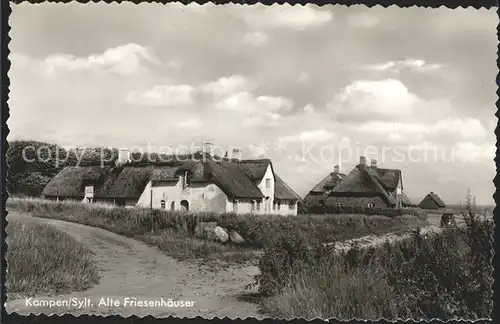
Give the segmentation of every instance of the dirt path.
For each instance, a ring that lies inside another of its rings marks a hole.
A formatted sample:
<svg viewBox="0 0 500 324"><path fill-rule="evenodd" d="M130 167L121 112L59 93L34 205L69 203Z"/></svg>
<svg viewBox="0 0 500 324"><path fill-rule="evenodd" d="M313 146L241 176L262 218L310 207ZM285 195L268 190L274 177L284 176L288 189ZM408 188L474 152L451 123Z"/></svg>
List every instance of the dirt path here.
<svg viewBox="0 0 500 324"><path fill-rule="evenodd" d="M354 243L357 243L360 248L364 248L371 247L378 245L383 244L388 241L390 242L394 242L406 239L410 237L412 233L406 232L402 233L389 233L378 235L370 235L362 237L341 242L330 243L324 244L327 246L335 244L335 249L340 251L344 251L350 249ZM440 226L441 214L432 214L428 216L428 223L430 224L420 229L420 234L423 236L430 235L442 231L442 228ZM456 216L456 221L458 226L463 226L464 221L462 216Z"/></svg>
<svg viewBox="0 0 500 324"><path fill-rule="evenodd" d="M77 316L81 314L110 315L120 315L126 317L134 314L140 317L150 315L158 318L167 316L190 317L200 316L204 318L220 317L243 318L250 317L263 318L263 315L258 313L258 305L243 300L242 296L247 295L253 291L245 290L245 285L252 282L253 276L259 271L257 267L232 268L214 273L187 262L180 262L164 254L158 249L129 238L124 237L102 229L58 220L36 219L38 221L50 224L71 235L80 241L85 242L96 255L96 259L101 269L100 283L86 291L51 297L37 297L28 302L24 299L11 300L6 303L6 309L8 313L16 312L22 315L35 314L62 314L69 313ZM67 301L75 297L83 306L74 305L44 306L34 307L35 301ZM151 307L142 307L135 305L123 305L126 297L149 301L157 301L158 305ZM174 300L195 302L193 307L169 307L167 302L169 298ZM109 298L120 302L121 306L107 305L98 305L103 297L104 301ZM162 306L160 303L162 297L165 302ZM90 300L91 306L85 298Z"/></svg>

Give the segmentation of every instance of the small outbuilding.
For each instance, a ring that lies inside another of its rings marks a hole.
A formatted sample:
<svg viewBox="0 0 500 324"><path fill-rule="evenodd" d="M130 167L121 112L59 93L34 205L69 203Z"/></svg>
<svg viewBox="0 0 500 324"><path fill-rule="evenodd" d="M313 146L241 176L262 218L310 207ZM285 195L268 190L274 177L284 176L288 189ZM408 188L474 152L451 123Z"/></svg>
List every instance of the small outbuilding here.
<svg viewBox="0 0 500 324"><path fill-rule="evenodd" d="M430 210L436 210L446 208L445 204L439 196L433 192L430 192L430 193L426 195L419 205L419 208Z"/></svg>

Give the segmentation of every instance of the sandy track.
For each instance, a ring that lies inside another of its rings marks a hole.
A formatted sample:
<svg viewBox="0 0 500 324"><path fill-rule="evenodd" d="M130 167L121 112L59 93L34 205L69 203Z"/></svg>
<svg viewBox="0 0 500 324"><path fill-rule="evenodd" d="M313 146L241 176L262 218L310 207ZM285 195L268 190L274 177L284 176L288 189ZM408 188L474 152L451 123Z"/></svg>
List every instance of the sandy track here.
<svg viewBox="0 0 500 324"><path fill-rule="evenodd" d="M89 298L92 304L80 308L76 305L57 306L53 307L28 305L25 299L9 300L6 304L7 313L17 312L22 315L35 314L63 314L68 313L77 316L81 314L110 315L120 315L126 317L134 314L141 317L148 315L159 317L175 316L180 317L192 317L199 316L206 318L219 317L242 318L251 317L262 318L257 305L243 300L242 296L248 295L251 291L245 290L245 286L253 281L253 276L258 272L258 268L254 266L221 270L215 273L188 262L180 262L164 254L158 249L130 238L124 237L102 229L58 220L36 219L38 221L50 224L71 235L88 246L94 253L101 271L100 283L85 291L50 297L39 296L31 300L68 300L73 297L82 302ZM122 306L126 297L149 301L172 300L194 301L194 307L156 307ZM102 298L110 298L121 302L120 306L106 305L98 305Z"/></svg>
<svg viewBox="0 0 500 324"><path fill-rule="evenodd" d="M411 233L408 231L401 233L388 233L380 235L370 235L345 241L325 244L327 246L335 245L335 249L339 251L345 251L350 249L353 244L357 244L360 248L366 248L381 245L387 242L395 242L407 239L411 237ZM435 233L438 233L443 230L440 225L441 218L441 214L430 214L428 217L428 225L424 227L420 228L420 234L423 236L431 235ZM458 215L456 217L457 226L464 226L464 220L462 216Z"/></svg>

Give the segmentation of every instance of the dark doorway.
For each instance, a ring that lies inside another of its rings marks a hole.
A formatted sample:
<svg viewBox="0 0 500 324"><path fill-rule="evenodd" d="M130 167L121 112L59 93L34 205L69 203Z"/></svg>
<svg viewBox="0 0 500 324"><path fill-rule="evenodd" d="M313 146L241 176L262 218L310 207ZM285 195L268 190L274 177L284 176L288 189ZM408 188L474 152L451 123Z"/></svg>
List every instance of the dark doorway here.
<svg viewBox="0 0 500 324"><path fill-rule="evenodd" d="M182 200L180 204L181 204L181 210L184 211L188 211L189 209L189 205L188 201L184 200Z"/></svg>

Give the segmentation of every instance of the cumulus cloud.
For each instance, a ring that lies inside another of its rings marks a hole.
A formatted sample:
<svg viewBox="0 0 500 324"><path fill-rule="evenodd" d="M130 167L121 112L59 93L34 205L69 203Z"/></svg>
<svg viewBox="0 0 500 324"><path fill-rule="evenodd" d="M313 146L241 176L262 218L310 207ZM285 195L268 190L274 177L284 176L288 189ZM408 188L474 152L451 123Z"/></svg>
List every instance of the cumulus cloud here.
<svg viewBox="0 0 500 324"><path fill-rule="evenodd" d="M199 4L195 2L191 2L187 4L184 4L180 2L173 2L165 4L165 6L170 7L174 9L195 13L201 14L205 14L209 8L210 8L216 5L209 3L203 4Z"/></svg>
<svg viewBox="0 0 500 324"><path fill-rule="evenodd" d="M253 28L258 29L287 28L297 30L303 30L307 28L315 27L323 25L332 20L333 16L332 12L312 5L307 5L303 6L299 5L292 6L288 5L279 5L275 4L271 6L255 5L251 7L235 7L233 12L238 16L244 19L247 24Z"/></svg>
<svg viewBox="0 0 500 324"><path fill-rule="evenodd" d="M304 131L299 133L299 134L287 136L280 138L283 143L304 142L308 142L319 143L324 142L331 139L335 137L335 133L328 131L324 129L318 129L320 130L308 131Z"/></svg>
<svg viewBox="0 0 500 324"><path fill-rule="evenodd" d="M361 65L360 68L363 69L375 71L395 72L399 72L404 69L409 69L416 72L431 72L439 69L443 67L443 65L434 63L432 64L420 59L405 59L407 60L394 61L390 61L382 63L376 64Z"/></svg>
<svg viewBox="0 0 500 324"><path fill-rule="evenodd" d="M314 105L310 104L307 104L303 109L303 111L307 114L311 114L315 113L315 109Z"/></svg>
<svg viewBox="0 0 500 324"><path fill-rule="evenodd" d="M193 104L195 101L195 97L196 89L190 85L160 85L154 87L151 89L143 91L133 91L128 94L126 98L126 101L131 104L147 106L184 106Z"/></svg>
<svg viewBox="0 0 500 324"><path fill-rule="evenodd" d="M255 46L259 46L264 44L268 42L269 38L270 37L266 34L262 32L251 32L253 33L248 33L243 37L243 41L248 44Z"/></svg>
<svg viewBox="0 0 500 324"><path fill-rule="evenodd" d="M222 77L215 81L205 84L201 86L201 90L206 93L212 94L218 96L225 96L230 95L234 93L242 91L247 90L253 86L253 83L249 81L244 77L240 75L233 75L228 77Z"/></svg>
<svg viewBox="0 0 500 324"><path fill-rule="evenodd" d="M417 96L409 91L407 87L399 80L391 79L377 81L367 80L360 80L356 81L342 89L327 105L327 109L334 115L352 115L356 116L365 115L372 116L376 115L389 116L397 116L409 114L414 106L419 100Z"/></svg>
<svg viewBox="0 0 500 324"><path fill-rule="evenodd" d="M348 24L352 27L359 28L371 28L376 26L380 23L380 19L374 15L366 12L361 12L363 13L349 14L347 20Z"/></svg>
<svg viewBox="0 0 500 324"><path fill-rule="evenodd" d="M199 129L202 125L203 123L198 119L188 119L179 123L178 127L182 129Z"/></svg>
<svg viewBox="0 0 500 324"><path fill-rule="evenodd" d="M259 145L250 144L249 146L248 144L249 155L250 157L255 158L261 158L266 156L267 148L265 144L257 144Z"/></svg>
<svg viewBox="0 0 500 324"><path fill-rule="evenodd" d="M481 141L488 135L486 130L479 120L471 118L465 119L461 119L457 118L453 119L449 118L432 124L392 122L376 121L370 121L354 127L357 131L374 135L387 136L388 139L394 142L408 142L421 140L427 136L439 137L447 135L460 140L468 140Z"/></svg>
<svg viewBox="0 0 500 324"><path fill-rule="evenodd" d="M486 161L488 160L493 161L495 156L495 152L496 148L494 144L490 143L477 144L472 142L462 141L455 144L453 151L454 157L459 159L463 162L475 162Z"/></svg>
<svg viewBox="0 0 500 324"><path fill-rule="evenodd" d="M92 54L87 57L78 57L68 54L55 54L48 57L42 62L42 66L46 74L51 75L61 71L69 72L87 70L102 70L124 75L130 75L141 71L145 68L144 63L162 64L153 54L149 48L136 44L130 43L116 48L111 48L100 54Z"/></svg>
<svg viewBox="0 0 500 324"><path fill-rule="evenodd" d="M291 110L293 105L293 101L287 98L276 96L260 96L256 97L248 92L239 92L226 97L222 100L216 103L215 108L220 110L258 113L261 112L285 112Z"/></svg>
<svg viewBox="0 0 500 324"><path fill-rule="evenodd" d="M45 76L52 77L64 73L87 71L100 72L107 72L122 75L133 75L147 70L149 65L176 67L180 67L181 63L177 61L168 62L164 64L154 55L150 48L133 43L129 43L118 47L110 48L99 54L91 54L87 56L76 56L71 54L61 53L52 54L42 60L33 59L20 53L13 53L10 57L14 65L18 68L29 69L38 74Z"/></svg>
<svg viewBox="0 0 500 324"><path fill-rule="evenodd" d="M256 128L260 127L263 128L267 128L278 127L283 117L279 114L275 112L262 112L264 113L259 113L255 115L252 115L243 119L242 126L249 128Z"/></svg>

